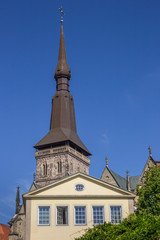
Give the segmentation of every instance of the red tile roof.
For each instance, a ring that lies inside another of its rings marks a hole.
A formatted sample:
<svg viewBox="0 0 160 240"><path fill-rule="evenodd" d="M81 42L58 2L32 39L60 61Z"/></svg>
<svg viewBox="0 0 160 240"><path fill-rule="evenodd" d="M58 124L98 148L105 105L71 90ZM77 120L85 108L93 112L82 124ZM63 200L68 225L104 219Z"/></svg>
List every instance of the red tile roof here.
<svg viewBox="0 0 160 240"><path fill-rule="evenodd" d="M8 225L0 224L0 240L9 240L10 227Z"/></svg>

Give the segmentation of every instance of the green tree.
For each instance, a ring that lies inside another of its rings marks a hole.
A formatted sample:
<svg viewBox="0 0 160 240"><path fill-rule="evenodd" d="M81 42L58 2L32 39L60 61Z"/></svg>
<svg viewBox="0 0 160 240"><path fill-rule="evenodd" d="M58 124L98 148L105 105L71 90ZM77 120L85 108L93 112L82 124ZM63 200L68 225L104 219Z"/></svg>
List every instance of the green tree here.
<svg viewBox="0 0 160 240"><path fill-rule="evenodd" d="M159 240L160 230L160 218L159 216L147 215L141 215L137 216L133 214L128 217L128 218L123 220L121 224L117 225L113 225L110 223L105 223L101 225L98 225L90 229L88 229L86 233L81 237L76 239L77 240L149 240L147 239L154 240Z"/></svg>
<svg viewBox="0 0 160 240"><path fill-rule="evenodd" d="M137 205L137 215L140 214L152 214L158 216L160 215L160 166L153 166L155 167L151 167L150 171L147 171L145 175L144 185L141 187L137 187L138 202Z"/></svg>

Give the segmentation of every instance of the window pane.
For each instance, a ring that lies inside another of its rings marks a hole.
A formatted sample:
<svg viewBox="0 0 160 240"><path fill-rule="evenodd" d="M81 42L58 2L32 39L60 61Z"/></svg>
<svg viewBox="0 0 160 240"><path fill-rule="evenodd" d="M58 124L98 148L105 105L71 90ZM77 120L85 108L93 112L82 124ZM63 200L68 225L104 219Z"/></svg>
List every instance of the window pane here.
<svg viewBox="0 0 160 240"><path fill-rule="evenodd" d="M121 211L121 207L119 206L112 206L111 209L111 223L113 224L117 224L121 223L122 218Z"/></svg>
<svg viewBox="0 0 160 240"><path fill-rule="evenodd" d="M103 224L104 222L104 208L99 206L95 206L97 207L93 207L93 224Z"/></svg>
<svg viewBox="0 0 160 240"><path fill-rule="evenodd" d="M49 225L49 213L50 207L39 207L39 225Z"/></svg>
<svg viewBox="0 0 160 240"><path fill-rule="evenodd" d="M86 223L86 207L75 207L75 224L78 225L85 225Z"/></svg>
<svg viewBox="0 0 160 240"><path fill-rule="evenodd" d="M75 188L77 192L78 191L83 191L84 189L84 185L82 184L77 184Z"/></svg>
<svg viewBox="0 0 160 240"><path fill-rule="evenodd" d="M57 207L57 224L60 225L68 224L68 207Z"/></svg>

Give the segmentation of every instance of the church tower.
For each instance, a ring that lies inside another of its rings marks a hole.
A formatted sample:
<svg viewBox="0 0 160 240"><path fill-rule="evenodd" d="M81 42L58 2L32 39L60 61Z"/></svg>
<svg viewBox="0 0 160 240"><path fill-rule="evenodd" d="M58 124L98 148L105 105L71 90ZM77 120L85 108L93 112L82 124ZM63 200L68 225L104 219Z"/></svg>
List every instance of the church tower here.
<svg viewBox="0 0 160 240"><path fill-rule="evenodd" d="M34 146L37 150L35 156L37 161L36 178L36 183L42 186L46 184L54 181L62 177L79 172L89 174L90 159L87 157L91 155L85 146L80 139L77 134L75 115L74 105L74 101L69 89L69 83L71 76L71 72L67 62L63 29L63 20L61 16L60 44L59 47L59 52L58 63L56 68L54 77L56 81L56 92L52 99L51 119L50 124L50 129L47 135L43 138ZM62 9L60 9L62 15L63 13Z"/></svg>

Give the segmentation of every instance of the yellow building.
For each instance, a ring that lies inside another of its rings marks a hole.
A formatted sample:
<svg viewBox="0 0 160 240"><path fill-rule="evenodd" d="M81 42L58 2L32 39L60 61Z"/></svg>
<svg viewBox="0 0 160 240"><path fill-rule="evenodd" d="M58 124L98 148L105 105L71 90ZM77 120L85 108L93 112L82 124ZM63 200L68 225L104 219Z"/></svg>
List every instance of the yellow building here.
<svg viewBox="0 0 160 240"><path fill-rule="evenodd" d="M43 240L47 237L47 240L57 239L71 240L83 234L88 227L91 227L96 224L101 224L105 221L115 224L119 223L131 213L133 212L133 202L135 195L130 192L126 191L107 183L82 173L77 173L70 176L65 177L48 185L32 191L23 195L24 203L26 207L26 240Z"/></svg>

